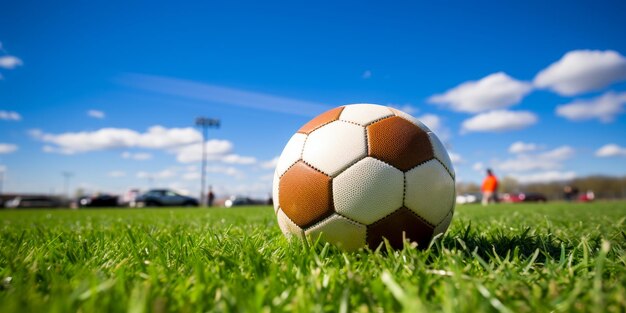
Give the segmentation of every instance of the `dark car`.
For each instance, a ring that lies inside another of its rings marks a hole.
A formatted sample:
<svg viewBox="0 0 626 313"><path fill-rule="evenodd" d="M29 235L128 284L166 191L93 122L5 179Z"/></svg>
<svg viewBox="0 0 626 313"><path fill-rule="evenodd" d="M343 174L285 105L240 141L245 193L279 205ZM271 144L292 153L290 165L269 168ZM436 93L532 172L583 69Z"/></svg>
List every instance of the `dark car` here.
<svg viewBox="0 0 626 313"><path fill-rule="evenodd" d="M547 202L546 196L540 193L532 192L525 193L511 193L503 194L501 201L510 203L527 202Z"/></svg>
<svg viewBox="0 0 626 313"><path fill-rule="evenodd" d="M77 205L80 207L114 207L118 206L118 197L116 196L105 194L93 196L88 196L82 197L77 200Z"/></svg>
<svg viewBox="0 0 626 313"><path fill-rule="evenodd" d="M198 201L194 198L182 195L179 194L171 190L165 189L153 189L137 197L135 201L137 207L154 206L198 206Z"/></svg>

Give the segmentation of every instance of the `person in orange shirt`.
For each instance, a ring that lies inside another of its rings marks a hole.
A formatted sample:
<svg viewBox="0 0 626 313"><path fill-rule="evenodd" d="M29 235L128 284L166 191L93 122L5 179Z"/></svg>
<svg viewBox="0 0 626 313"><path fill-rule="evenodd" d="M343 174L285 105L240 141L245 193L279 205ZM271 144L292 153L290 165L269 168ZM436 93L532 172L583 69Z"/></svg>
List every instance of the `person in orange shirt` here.
<svg viewBox="0 0 626 313"><path fill-rule="evenodd" d="M496 177L493 173L491 169L487 169L487 175L484 180L482 185L481 190L483 194L482 205L486 205L492 202L497 202L497 197L498 181Z"/></svg>

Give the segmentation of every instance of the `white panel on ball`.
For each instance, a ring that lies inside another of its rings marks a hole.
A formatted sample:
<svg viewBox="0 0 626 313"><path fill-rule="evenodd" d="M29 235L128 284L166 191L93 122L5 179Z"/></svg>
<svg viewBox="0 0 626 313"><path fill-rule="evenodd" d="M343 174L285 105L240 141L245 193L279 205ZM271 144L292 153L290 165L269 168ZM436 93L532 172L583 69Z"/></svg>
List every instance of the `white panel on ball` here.
<svg viewBox="0 0 626 313"><path fill-rule="evenodd" d="M302 152L307 136L307 135L299 133L295 133L290 139L286 145L280 157L276 166L276 173L279 177L283 175L288 169L291 166L298 161L301 157Z"/></svg>
<svg viewBox="0 0 626 313"><path fill-rule="evenodd" d="M302 238L304 237L304 233L302 229L292 221L289 218L280 208L277 214L277 218L279 226L281 230L285 236L291 239L293 237Z"/></svg>
<svg viewBox="0 0 626 313"><path fill-rule="evenodd" d="M433 159L412 169L405 174L406 182L405 206L433 225L438 225L454 207L454 198L455 189L454 180L438 160Z"/></svg>
<svg viewBox="0 0 626 313"><path fill-rule="evenodd" d="M442 143L435 134L431 132L432 133L428 133L433 149L435 157L436 158L443 163L446 168L449 172L452 177L455 177L454 169L450 158L447 151Z"/></svg>
<svg viewBox="0 0 626 313"><path fill-rule="evenodd" d="M334 176L356 161L364 157L367 153L365 134L365 128L351 123L339 121L335 121L321 127L310 134L306 142L303 153L303 160L315 168L330 176Z"/></svg>
<svg viewBox="0 0 626 313"><path fill-rule="evenodd" d="M333 181L333 199L336 211L345 216L361 223L368 225L393 212L402 206L404 177L402 172L388 164L371 157L367 157L353 165L336 177Z"/></svg>
<svg viewBox="0 0 626 313"><path fill-rule="evenodd" d="M365 126L373 122L393 115L393 112L387 107L379 105L369 104L354 104L345 106L339 118L341 120L356 123L360 125Z"/></svg>
<svg viewBox="0 0 626 313"><path fill-rule="evenodd" d="M275 171L273 179L272 198L275 213L277 213L279 206L279 186L280 180L276 172Z"/></svg>
<svg viewBox="0 0 626 313"><path fill-rule="evenodd" d="M424 131L428 133L428 132L432 132L428 127L416 118L409 114L405 112L395 109L394 112L397 116L401 117L412 123L420 128Z"/></svg>
<svg viewBox="0 0 626 313"><path fill-rule="evenodd" d="M366 226L336 214L333 215L305 231L306 236L315 241L321 235L322 240L338 246L346 251L354 251L366 245Z"/></svg>

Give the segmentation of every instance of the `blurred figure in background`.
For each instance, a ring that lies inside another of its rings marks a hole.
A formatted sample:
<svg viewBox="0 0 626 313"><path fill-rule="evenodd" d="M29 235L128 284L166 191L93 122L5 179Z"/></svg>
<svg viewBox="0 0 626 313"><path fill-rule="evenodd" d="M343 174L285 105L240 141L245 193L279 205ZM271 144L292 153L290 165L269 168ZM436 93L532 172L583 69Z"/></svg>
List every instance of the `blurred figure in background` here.
<svg viewBox="0 0 626 313"><path fill-rule="evenodd" d="M482 203L483 207L492 202L494 203L497 202L497 195L498 181L496 177L493 173L491 169L487 169L487 175L484 180L481 189L483 194Z"/></svg>
<svg viewBox="0 0 626 313"><path fill-rule="evenodd" d="M209 186L208 197L207 196L208 202L208 206L211 207L212 207L215 199L215 195L213 191L212 190L212 186Z"/></svg>

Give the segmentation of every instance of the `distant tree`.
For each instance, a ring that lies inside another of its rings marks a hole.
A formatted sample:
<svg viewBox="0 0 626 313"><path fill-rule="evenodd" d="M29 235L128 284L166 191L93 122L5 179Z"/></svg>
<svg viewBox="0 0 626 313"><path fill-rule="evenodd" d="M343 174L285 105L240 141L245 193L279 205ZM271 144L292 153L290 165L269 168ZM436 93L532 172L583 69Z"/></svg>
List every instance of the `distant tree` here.
<svg viewBox="0 0 626 313"><path fill-rule="evenodd" d="M512 177L508 176L505 176L505 177L501 179L499 188L498 192L501 193L505 193L520 192L519 187L520 185L517 180Z"/></svg>

